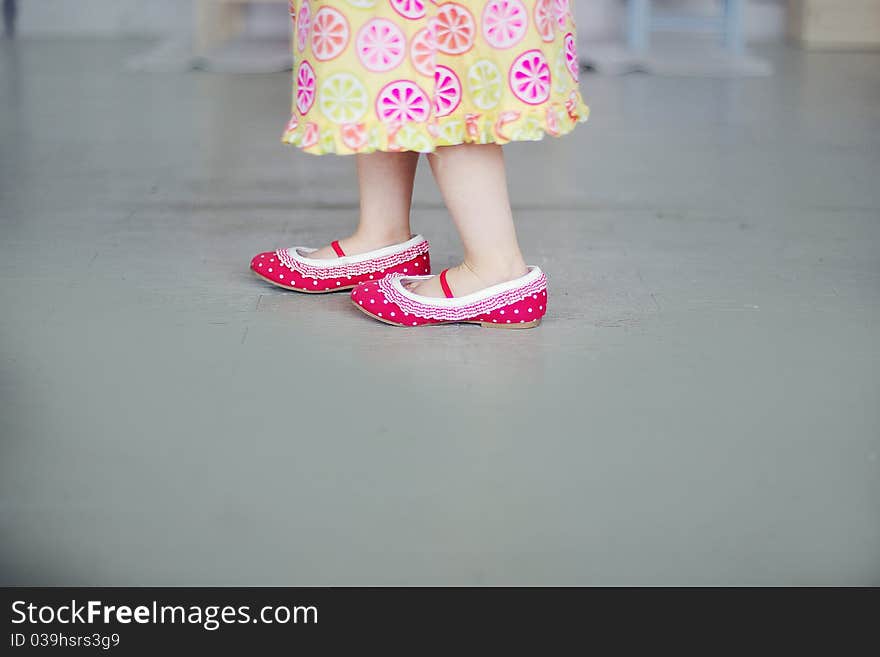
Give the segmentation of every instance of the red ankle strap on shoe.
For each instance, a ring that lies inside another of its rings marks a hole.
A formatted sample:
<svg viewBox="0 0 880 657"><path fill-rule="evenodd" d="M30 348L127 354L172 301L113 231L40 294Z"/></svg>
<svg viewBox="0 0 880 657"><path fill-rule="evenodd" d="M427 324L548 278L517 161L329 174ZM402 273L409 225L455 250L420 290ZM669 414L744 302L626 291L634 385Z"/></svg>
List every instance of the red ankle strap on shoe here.
<svg viewBox="0 0 880 657"><path fill-rule="evenodd" d="M332 241L331 246L339 258L340 257L345 257L345 254L340 245L338 241Z"/></svg>
<svg viewBox="0 0 880 657"><path fill-rule="evenodd" d="M446 278L448 269L441 271L439 278L441 286L446 298L455 298L448 283Z"/></svg>

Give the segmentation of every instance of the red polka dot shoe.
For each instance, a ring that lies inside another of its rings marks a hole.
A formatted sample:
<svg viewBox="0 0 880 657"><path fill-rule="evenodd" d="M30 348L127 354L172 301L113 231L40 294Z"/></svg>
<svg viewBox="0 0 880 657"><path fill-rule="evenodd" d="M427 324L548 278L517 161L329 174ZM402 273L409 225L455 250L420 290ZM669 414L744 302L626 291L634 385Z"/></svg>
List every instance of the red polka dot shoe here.
<svg viewBox="0 0 880 657"><path fill-rule="evenodd" d="M361 282L377 281L388 274L430 274L429 243L421 236L415 236L406 242L352 256L346 255L336 241L331 244L339 257L334 259L314 259L307 256L316 249L301 247L295 247L257 254L251 262L251 268L259 277L276 286L295 291L310 293L325 293L351 289Z"/></svg>
<svg viewBox="0 0 880 657"><path fill-rule="evenodd" d="M434 298L417 295L407 288L406 283L430 278L430 276L411 276L394 273L379 280L360 284L352 291L351 298L357 308L374 318L392 325L406 327L458 323L477 324L486 328L523 329L537 327L547 310L547 280L539 267L530 267L527 274L517 279L490 287L472 294L461 297L454 296L446 280L446 269L440 275L440 282L447 298Z"/></svg>

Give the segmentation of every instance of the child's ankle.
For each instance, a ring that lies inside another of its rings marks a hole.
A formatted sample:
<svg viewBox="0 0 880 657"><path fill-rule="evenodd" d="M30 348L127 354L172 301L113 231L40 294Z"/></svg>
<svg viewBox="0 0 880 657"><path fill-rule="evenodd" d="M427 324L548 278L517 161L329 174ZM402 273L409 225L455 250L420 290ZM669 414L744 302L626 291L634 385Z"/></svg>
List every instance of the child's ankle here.
<svg viewBox="0 0 880 657"><path fill-rule="evenodd" d="M528 269L521 257L512 257L508 259L488 262L484 261L474 263L466 261L460 266L467 269L487 286L495 285L516 279L526 274Z"/></svg>
<svg viewBox="0 0 880 657"><path fill-rule="evenodd" d="M412 238L412 234L408 231L392 231L380 233L370 232L371 233L359 232L355 232L351 237L346 240L365 250L372 250L405 242Z"/></svg>

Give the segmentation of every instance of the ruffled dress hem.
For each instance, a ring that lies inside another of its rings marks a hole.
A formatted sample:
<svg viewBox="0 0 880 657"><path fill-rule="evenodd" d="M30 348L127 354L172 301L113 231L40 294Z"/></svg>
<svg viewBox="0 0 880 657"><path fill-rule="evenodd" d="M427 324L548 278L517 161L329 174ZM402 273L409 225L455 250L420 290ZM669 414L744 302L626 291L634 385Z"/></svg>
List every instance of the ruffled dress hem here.
<svg viewBox="0 0 880 657"><path fill-rule="evenodd" d="M453 146L467 143L503 145L514 142L534 142L543 140L545 136L561 137L573 131L577 124L588 121L589 109L578 92L574 92L565 104L553 103L541 106L529 111L509 110L455 114L421 123L381 123L374 121L358 123L319 125L303 117L293 116L282 136L282 143L296 146L306 153L315 155L334 154L339 155L366 154L376 152L406 152L433 153L440 147Z"/></svg>

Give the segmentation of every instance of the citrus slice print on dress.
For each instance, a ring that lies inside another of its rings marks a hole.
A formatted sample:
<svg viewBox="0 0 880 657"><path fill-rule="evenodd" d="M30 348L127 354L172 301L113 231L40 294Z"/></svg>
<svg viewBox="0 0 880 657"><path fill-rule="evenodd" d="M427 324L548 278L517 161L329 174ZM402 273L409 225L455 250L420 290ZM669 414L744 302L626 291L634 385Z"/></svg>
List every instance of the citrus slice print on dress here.
<svg viewBox="0 0 880 657"><path fill-rule="evenodd" d="M433 19L433 24L437 49L444 54L457 55L467 52L473 47L476 34L476 27L473 15L467 8L459 4L450 2L441 5L436 15Z"/></svg>
<svg viewBox="0 0 880 657"><path fill-rule="evenodd" d="M495 108L501 100L504 85L502 73L491 60L481 60L474 63L467 71L467 89L471 100L478 109L487 110Z"/></svg>
<svg viewBox="0 0 880 657"><path fill-rule="evenodd" d="M357 151L363 148L367 142L367 129L365 123L349 123L343 125L341 131L342 140L345 146L353 151Z"/></svg>
<svg viewBox="0 0 880 657"><path fill-rule="evenodd" d="M363 66L368 70L374 72L384 72L396 68L403 60L406 54L406 39L402 30L390 20L377 18L366 23L358 33L356 45L358 56Z"/></svg>
<svg viewBox="0 0 880 657"><path fill-rule="evenodd" d="M462 88L460 80L454 71L448 67L444 66L437 66L435 74L434 97L436 116L441 117L447 116L456 110L460 104L462 99Z"/></svg>
<svg viewBox="0 0 880 657"><path fill-rule="evenodd" d="M565 37L564 44L564 50L567 68L572 77L575 82L578 82L580 66L577 51L576 39L572 33L568 33Z"/></svg>
<svg viewBox="0 0 880 657"><path fill-rule="evenodd" d="M327 78L320 86L318 97L318 105L321 113L334 123L355 123L366 114L369 104L369 98L367 90L363 83L355 76L349 73L337 73Z"/></svg>
<svg viewBox="0 0 880 657"><path fill-rule="evenodd" d="M436 41L431 28L426 27L416 32L411 39L410 48L410 57L413 66L419 74L433 77L436 57Z"/></svg>
<svg viewBox="0 0 880 657"><path fill-rule="evenodd" d="M408 80L398 80L388 84L380 91L376 101L376 113L381 121L405 123L412 122L424 122L430 117L431 105L429 97L419 86Z"/></svg>
<svg viewBox="0 0 880 657"><path fill-rule="evenodd" d="M333 59L341 54L348 44L350 36L348 22L340 11L327 6L322 6L312 18L311 41L312 52L315 58L320 61L325 61Z"/></svg>
<svg viewBox="0 0 880 657"><path fill-rule="evenodd" d="M554 0L537 0L535 7L534 16L535 23L542 40L546 42L551 42L555 39L556 19L553 4Z"/></svg>
<svg viewBox="0 0 880 657"><path fill-rule="evenodd" d="M542 51L536 49L524 52L515 60L510 69L509 76L510 87L515 96L527 104L538 105L546 101L549 97L551 89L551 75L550 68Z"/></svg>
<svg viewBox="0 0 880 657"><path fill-rule="evenodd" d="M310 122L305 125L304 133L300 145L303 148L309 148L317 144L319 136L319 128L317 124L312 122Z"/></svg>
<svg viewBox="0 0 880 657"><path fill-rule="evenodd" d="M375 6L377 0L346 0L347 3L352 6L360 9L371 8Z"/></svg>
<svg viewBox="0 0 880 657"><path fill-rule="evenodd" d="M411 123L402 126L396 134L395 141L397 147L405 150L417 152L430 152L434 151L434 146L430 137L416 124Z"/></svg>
<svg viewBox="0 0 880 657"><path fill-rule="evenodd" d="M297 47L300 53L304 52L308 43L311 27L311 10L309 0L303 0L297 18L296 27L297 43Z"/></svg>
<svg viewBox="0 0 880 657"><path fill-rule="evenodd" d="M425 0L390 0L391 5L402 17L412 20L419 19L425 17L426 13Z"/></svg>
<svg viewBox="0 0 880 657"><path fill-rule="evenodd" d="M528 13L524 4L519 0L493 0L485 5L482 17L482 29L485 40L493 47L499 49L504 49L512 47L518 43L525 37L528 27Z"/></svg>
<svg viewBox="0 0 880 657"><path fill-rule="evenodd" d="M306 115L314 104L316 87L316 78L314 70L308 61L303 61L300 65L297 75L296 92L296 105L301 115Z"/></svg>
<svg viewBox="0 0 880 657"><path fill-rule="evenodd" d="M439 124L435 128L436 135L435 136L438 145L457 145L464 142L465 134L465 124L463 120L455 118L451 118Z"/></svg>
<svg viewBox="0 0 880 657"><path fill-rule="evenodd" d="M570 0L553 0L553 9L559 29L565 29L570 12Z"/></svg>

